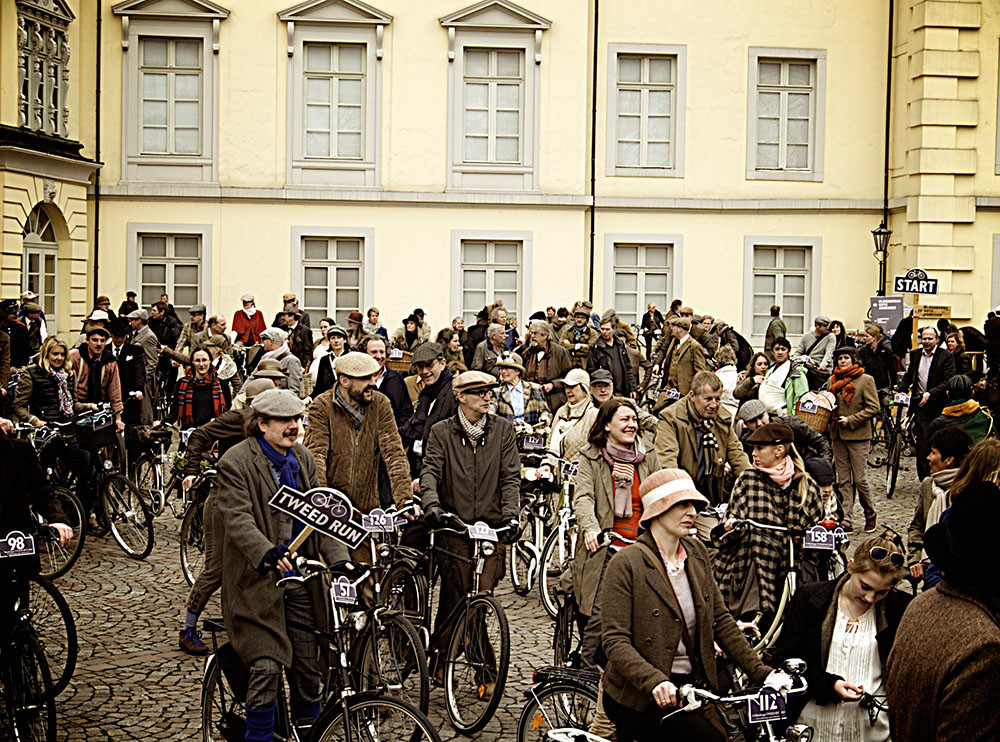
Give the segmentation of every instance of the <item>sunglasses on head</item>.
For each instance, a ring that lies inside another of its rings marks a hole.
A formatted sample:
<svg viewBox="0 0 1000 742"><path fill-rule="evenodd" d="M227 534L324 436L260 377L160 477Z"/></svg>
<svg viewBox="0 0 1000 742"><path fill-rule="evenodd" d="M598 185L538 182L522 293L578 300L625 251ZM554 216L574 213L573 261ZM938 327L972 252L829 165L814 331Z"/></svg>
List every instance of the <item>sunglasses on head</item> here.
<svg viewBox="0 0 1000 742"><path fill-rule="evenodd" d="M888 558L892 566L899 568L903 566L904 562L904 556L901 552L891 551L881 546L872 546L869 552L872 559L877 562L881 562Z"/></svg>

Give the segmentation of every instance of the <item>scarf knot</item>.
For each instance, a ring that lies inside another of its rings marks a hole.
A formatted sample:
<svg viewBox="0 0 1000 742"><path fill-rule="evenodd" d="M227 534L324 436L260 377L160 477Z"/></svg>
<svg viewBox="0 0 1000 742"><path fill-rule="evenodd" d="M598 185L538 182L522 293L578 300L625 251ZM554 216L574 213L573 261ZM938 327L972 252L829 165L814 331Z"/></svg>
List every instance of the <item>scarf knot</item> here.
<svg viewBox="0 0 1000 742"><path fill-rule="evenodd" d="M279 471L279 481L281 485L297 489L299 484L300 465L291 448L283 454L262 438L257 438L258 442L262 451L272 467Z"/></svg>
<svg viewBox="0 0 1000 742"><path fill-rule="evenodd" d="M767 467L757 466L758 470L768 475L777 485L783 489L787 486L792 479L795 473L794 463L791 456L785 456L781 463L773 467Z"/></svg>
<svg viewBox="0 0 1000 742"><path fill-rule="evenodd" d="M631 449L619 447L609 442L601 450L602 456L612 468L612 479L614 487L614 506L615 516L621 518L629 518L632 514L632 503L631 488L635 478L636 466L644 460L646 454L636 446Z"/></svg>
<svg viewBox="0 0 1000 742"><path fill-rule="evenodd" d="M845 404L850 404L856 391L854 380L860 377L864 372L864 368L856 363L845 369L838 368L834 370L833 377L829 387L829 391L835 394L842 391L842 396Z"/></svg>
<svg viewBox="0 0 1000 742"><path fill-rule="evenodd" d="M474 445L478 444L484 435L487 419L487 415L482 415L478 421L474 423L468 420L461 407L458 407L458 417L461 425L465 433Z"/></svg>

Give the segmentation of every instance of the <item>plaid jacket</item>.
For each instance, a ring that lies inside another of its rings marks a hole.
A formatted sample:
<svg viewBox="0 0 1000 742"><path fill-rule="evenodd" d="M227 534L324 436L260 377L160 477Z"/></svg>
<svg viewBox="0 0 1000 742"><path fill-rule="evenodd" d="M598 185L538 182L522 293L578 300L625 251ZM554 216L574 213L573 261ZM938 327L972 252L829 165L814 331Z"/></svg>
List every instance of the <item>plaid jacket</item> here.
<svg viewBox="0 0 1000 742"><path fill-rule="evenodd" d="M760 610L775 612L779 603L789 563L787 534L748 527L740 537L729 540L719 551L715 561L716 578L726 604L732 606L735 599L741 595L744 582L756 570L760 600ZM811 528L823 518L823 502L817 484L808 478L808 494L804 507L799 507L798 480L794 479L788 488L783 490L767 475L755 468L749 468L740 475L735 484L728 506L727 518L750 519L770 525Z"/></svg>
<svg viewBox="0 0 1000 742"><path fill-rule="evenodd" d="M551 415L545 394L540 385L529 382L522 381L525 397L524 422L530 425L534 425L540 422L543 415ZM495 408L492 412L514 423L514 413L511 403L509 390L505 384L500 384L495 399Z"/></svg>

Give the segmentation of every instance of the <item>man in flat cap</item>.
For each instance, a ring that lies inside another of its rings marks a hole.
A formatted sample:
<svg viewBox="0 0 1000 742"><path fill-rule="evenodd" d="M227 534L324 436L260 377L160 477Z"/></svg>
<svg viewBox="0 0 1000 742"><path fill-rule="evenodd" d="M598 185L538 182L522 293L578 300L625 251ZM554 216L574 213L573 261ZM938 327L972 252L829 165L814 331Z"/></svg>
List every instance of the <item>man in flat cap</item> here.
<svg viewBox="0 0 1000 742"><path fill-rule="evenodd" d="M222 604L225 623L231 644L249 671L246 705L247 739L272 739L278 691L284 670L292 690L290 712L296 724L317 718L322 698L322 675L318 642L314 634L289 627L288 620L325 630L329 622L329 600L321 580L277 586L281 573L293 569L294 556L287 548L304 524L271 507L269 501L282 485L304 492L320 485L313 455L297 441L305 404L292 391L275 389L262 392L253 399L247 427L247 439L229 449L219 461L215 502L225 536L222 542ZM331 564L348 557L346 548L336 541L313 532L296 553Z"/></svg>
<svg viewBox="0 0 1000 742"><path fill-rule="evenodd" d="M561 332L560 339L560 344L570 352L574 367L586 370L591 370L588 364L588 357L591 345L597 342L600 333L591 326L588 309L578 302L573 308L573 323L565 326Z"/></svg>
<svg viewBox="0 0 1000 742"><path fill-rule="evenodd" d="M195 338L207 328L206 317L206 305L199 303L192 306L189 311L190 318L190 322L183 326L181 333L174 348L174 350L184 356L189 356L198 347Z"/></svg>
<svg viewBox="0 0 1000 742"><path fill-rule="evenodd" d="M478 371L468 371L459 375L453 383L458 405L455 415L434 425L428 438L420 478L420 491L428 525L447 524L446 512L456 515L468 524L481 520L494 527L509 526L505 537L511 540L517 537L520 467L514 429L510 422L488 412L497 380L492 375ZM473 564L457 559L441 559L441 589L437 621L442 622L471 587ZM480 589L490 592L504 575L504 546L499 544L496 553L488 558L480 578ZM469 561L472 554L472 543L465 536L445 531L439 534L437 543L448 552ZM492 690L491 678L479 678L488 693ZM448 636L442 636L440 647L447 647Z"/></svg>
<svg viewBox="0 0 1000 742"><path fill-rule="evenodd" d="M412 484L415 491L419 491L419 476L427 440L434 425L455 415L457 407L453 386L453 375L447 366L441 345L433 341L421 345L414 352L411 362L423 385L416 402L414 413L400 428L401 435L406 448L412 446L411 467Z"/></svg>
<svg viewBox="0 0 1000 742"><path fill-rule="evenodd" d="M303 443L315 458L320 485L334 488L344 492L361 512L367 513L376 508L394 504L399 508L411 501L413 495L409 475L409 469L389 399L376 389L376 378L381 370L377 361L366 353L351 351L335 359L336 379L332 388L317 396L309 407L309 423ZM380 503L378 477L380 461L385 463L391 485L392 503ZM370 561L370 552L366 543L354 556L356 560Z"/></svg>
<svg viewBox="0 0 1000 742"><path fill-rule="evenodd" d="M795 353L796 357L804 357L810 389L819 389L826 383L832 373L833 365L833 353L836 347L837 338L830 330L831 320L823 314L815 317L813 331L805 333L799 343Z"/></svg>
<svg viewBox="0 0 1000 742"><path fill-rule="evenodd" d="M68 362L76 376L76 391L77 401L90 404L110 403L115 415L118 432L124 431L124 423L122 419L123 406L118 365L114 355L106 346L111 335L109 331L99 324L87 329L85 345L81 348L74 348L69 351Z"/></svg>
<svg viewBox="0 0 1000 742"><path fill-rule="evenodd" d="M286 379L281 382L281 388L291 390L297 395L301 394L302 378L302 365L298 358L290 350L287 344L287 333L283 330L275 327L271 327L261 333L262 347L264 351L259 360L272 359L278 362L280 369L287 374Z"/></svg>

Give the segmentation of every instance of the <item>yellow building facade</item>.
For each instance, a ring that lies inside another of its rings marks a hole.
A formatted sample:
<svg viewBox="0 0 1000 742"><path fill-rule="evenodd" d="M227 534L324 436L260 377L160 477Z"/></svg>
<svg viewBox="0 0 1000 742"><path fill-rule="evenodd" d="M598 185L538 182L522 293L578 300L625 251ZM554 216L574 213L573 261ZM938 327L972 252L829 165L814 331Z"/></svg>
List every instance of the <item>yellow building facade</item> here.
<svg viewBox="0 0 1000 742"><path fill-rule="evenodd" d="M51 282L60 327L86 313L96 292L118 301L131 288L145 307L165 290L180 310L198 301L230 316L246 291L270 314L290 289L314 318L378 306L390 331L416 306L424 307L435 330L499 298L523 320L534 310L590 296L598 309L613 306L630 322L652 301L662 309L674 298L726 321L759 344L771 303L780 304L794 334L821 312L857 328L879 286L871 232L882 220L890 0L725 0L717 4L648 0L609 4L569 0L453 2L310 0L293 5L267 0L220 5L206 0L130 0L102 3L102 18L71 0L18 0L3 4L0 112L4 218L2 280L4 297L43 280L26 274L33 244L56 245ZM956 319L980 319L1000 298L1000 154L997 128L1000 7L977 1L894 0L889 125L889 279L915 265L929 270ZM23 18L60 8L70 48L63 130L25 119ZM83 143L74 157L7 143L26 131L47 141ZM47 242L30 230L39 208L53 225Z"/></svg>

